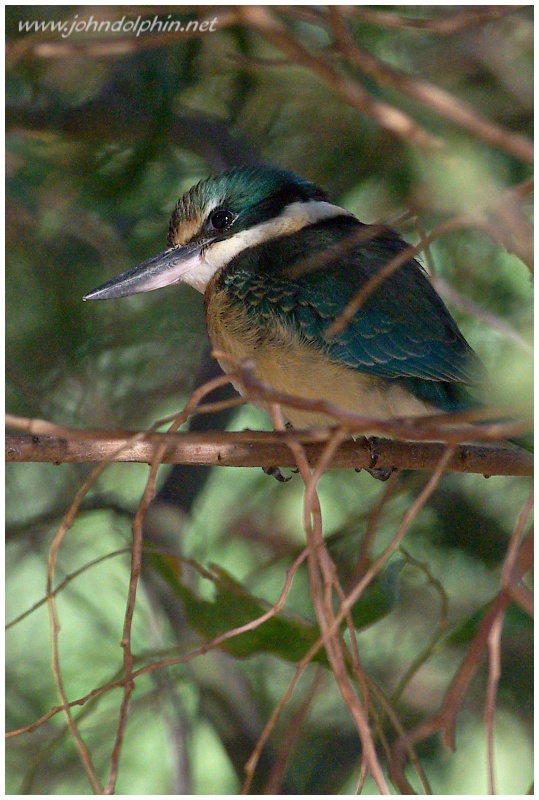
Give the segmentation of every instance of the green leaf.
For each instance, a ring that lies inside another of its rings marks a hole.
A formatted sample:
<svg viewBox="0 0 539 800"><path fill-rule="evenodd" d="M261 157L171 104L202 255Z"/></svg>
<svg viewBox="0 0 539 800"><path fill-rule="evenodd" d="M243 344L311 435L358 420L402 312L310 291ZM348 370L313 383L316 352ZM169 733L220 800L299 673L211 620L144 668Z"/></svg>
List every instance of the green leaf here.
<svg viewBox="0 0 539 800"><path fill-rule="evenodd" d="M191 563L203 577L212 582L215 594L213 601L200 598L182 579L182 562L179 558L152 553L148 555L149 561L182 602L189 625L207 640L253 621L265 614L271 607L269 603L251 594L227 572L215 566L209 571ZM321 637L318 625L298 615L282 610L252 629L226 640L219 647L235 656L242 658L263 653L269 653L296 664ZM385 616L391 611L397 597L396 586L402 564L394 563L386 571L382 579L368 589L363 597L353 606L352 615L356 629L364 628ZM326 653L322 650L315 655L313 660L328 666Z"/></svg>
<svg viewBox="0 0 539 800"><path fill-rule="evenodd" d="M476 635L480 625L492 601L490 601L468 617L459 625L446 637L445 642L446 646L458 646L468 644ZM503 635L506 636L522 630L529 630L533 628L533 621L520 607L513 603L511 603L506 610L504 618Z"/></svg>

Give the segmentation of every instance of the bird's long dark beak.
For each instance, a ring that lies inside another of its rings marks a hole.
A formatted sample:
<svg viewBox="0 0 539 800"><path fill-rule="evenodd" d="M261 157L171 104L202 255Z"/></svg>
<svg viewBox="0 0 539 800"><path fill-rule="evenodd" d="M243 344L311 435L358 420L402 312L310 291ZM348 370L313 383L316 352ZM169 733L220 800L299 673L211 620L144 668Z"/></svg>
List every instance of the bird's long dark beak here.
<svg viewBox="0 0 539 800"><path fill-rule="evenodd" d="M110 299L123 297L138 293L149 292L176 283L184 281L186 275L197 266L200 260L202 244L198 242L180 247L171 248L147 260L103 284L87 294L82 300Z"/></svg>

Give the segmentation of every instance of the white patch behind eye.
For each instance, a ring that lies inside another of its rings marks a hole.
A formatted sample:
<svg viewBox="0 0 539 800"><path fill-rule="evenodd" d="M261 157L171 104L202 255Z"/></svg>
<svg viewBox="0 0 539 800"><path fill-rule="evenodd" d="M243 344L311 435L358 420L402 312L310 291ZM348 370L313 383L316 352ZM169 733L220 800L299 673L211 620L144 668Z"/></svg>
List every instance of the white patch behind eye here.
<svg viewBox="0 0 539 800"><path fill-rule="evenodd" d="M203 292L214 273L226 265L241 252L247 249L279 237L292 234L308 226L324 220L339 216L353 216L351 213L340 207L324 201L299 201L286 206L278 217L266 221L208 246L201 257L201 262L205 261L210 270L201 270L199 285L205 288L194 287ZM201 283L209 273L211 273L205 284ZM194 285L186 276L184 280Z"/></svg>

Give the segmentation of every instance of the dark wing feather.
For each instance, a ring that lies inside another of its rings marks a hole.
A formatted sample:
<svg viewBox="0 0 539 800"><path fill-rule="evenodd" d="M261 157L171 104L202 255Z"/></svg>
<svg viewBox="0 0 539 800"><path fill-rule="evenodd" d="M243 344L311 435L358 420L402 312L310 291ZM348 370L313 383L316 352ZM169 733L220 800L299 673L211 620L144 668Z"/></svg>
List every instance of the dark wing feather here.
<svg viewBox="0 0 539 800"><path fill-rule="evenodd" d="M294 326L304 339L325 350L330 358L359 371L388 379L403 379L416 394L426 394L416 389L425 381L472 385L481 381L482 367L420 265L413 259L404 264L367 298L345 330L331 338L326 337L327 328L373 274L407 246L393 231L388 230L350 249L346 256L331 257L333 245L342 242L344 236L356 233L361 223L343 217L264 244L240 254L223 276L229 294L239 300L258 326L271 331L271 318L277 315ZM312 270L308 269L309 259L326 251L329 260ZM302 274L302 264L307 266Z"/></svg>

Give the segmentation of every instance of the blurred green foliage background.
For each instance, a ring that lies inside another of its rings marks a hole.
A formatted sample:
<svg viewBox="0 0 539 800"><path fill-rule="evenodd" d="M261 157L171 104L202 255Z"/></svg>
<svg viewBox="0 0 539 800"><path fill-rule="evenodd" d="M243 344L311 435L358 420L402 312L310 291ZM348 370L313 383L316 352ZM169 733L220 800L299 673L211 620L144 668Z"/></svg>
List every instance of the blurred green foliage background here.
<svg viewBox="0 0 539 800"><path fill-rule="evenodd" d="M191 38L180 35L150 46L151 37L21 33L20 22L134 16L202 20L231 12L234 7L7 6L7 41L7 408L13 413L86 429L141 428L180 408L209 368L201 298L187 286L102 304L82 304L81 296L101 282L163 249L169 216L180 194L205 175L238 164L269 160L318 182L365 222L395 219L412 207L425 231L452 216L474 212L530 177L530 166L501 148L494 148L394 89L382 86L351 65L338 65L374 97L396 105L444 142L440 152L412 146L361 114L307 68L285 57L244 22ZM146 561L135 614L133 647L140 666L166 654L180 654L265 609L241 592L275 602L288 568L303 546L301 480L279 485L256 469L161 468L158 497L147 519L146 542L158 552ZM358 606L358 646L364 668L390 698L420 652L430 651L393 704L405 728L435 712L474 632L473 620L498 589L501 565L516 518L530 491L528 479L446 476L370 595ZM285 606L293 615L277 629L261 628L257 637L137 680L120 765L118 794L237 794L245 764L304 651L298 641L316 631L305 572L299 572ZM99 479L60 549L57 580L76 575L58 595L62 673L71 700L121 674L120 642L129 572L130 524L148 474L146 465L111 465ZM45 605L16 620L45 596L47 555L54 532L90 465L10 464L7 469L7 582L7 639L7 729L28 726L58 703L50 668L49 624ZM524 8L446 36L418 26L392 27L349 14L353 41L391 66L444 88L490 119L520 134L532 134L532 10ZM513 337L456 305L452 313L491 374L490 401L522 415L531 409L531 284L525 264L482 231L468 228L438 239L430 251L439 277L513 329ZM264 750L252 791L272 785L274 793L355 793L360 761L357 733L326 667L311 665ZM500 793L524 793L532 779L532 653L530 621L516 606L510 608L504 628L502 674L497 707L495 762ZM6 757L7 793L82 794L91 790L61 713L34 731L10 739ZM459 717L456 754L449 754L434 737L418 749L435 794L485 793L484 671L474 682ZM320 483L326 536L342 582L351 581L359 543L384 488L367 475L331 470ZM99 775L106 780L121 695L117 689L74 711ZM381 551L428 476L406 473L383 511L375 551ZM325 57L331 41L327 29L294 7L274 11L303 46ZM261 412L249 408L194 424L236 429L270 427ZM458 7L372 6L412 19L443 19ZM305 718L288 746L288 765L281 775L282 745L309 691L313 692ZM207 576L162 556L165 552L217 570ZM429 650L443 620L450 635ZM410 222L401 230L410 241L418 239L418 228ZM65 50L39 49L45 41Z"/></svg>

